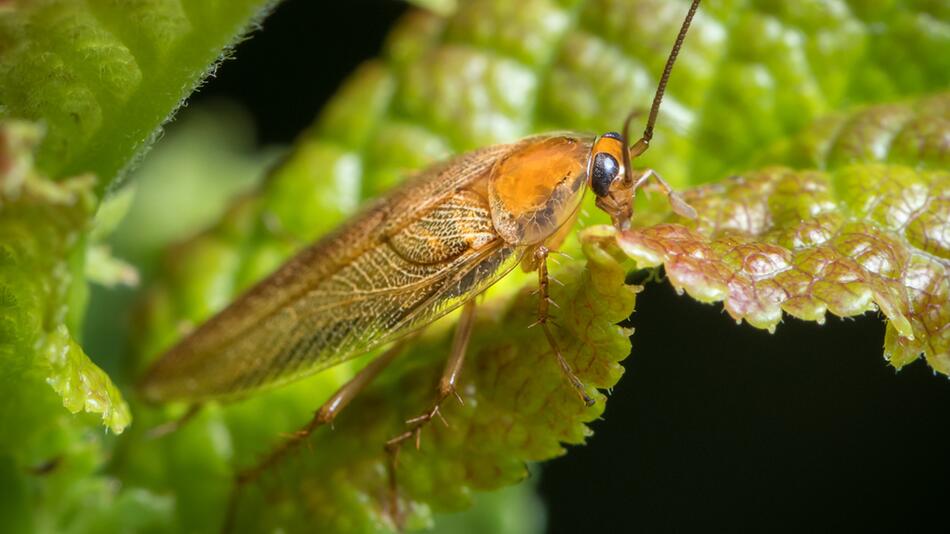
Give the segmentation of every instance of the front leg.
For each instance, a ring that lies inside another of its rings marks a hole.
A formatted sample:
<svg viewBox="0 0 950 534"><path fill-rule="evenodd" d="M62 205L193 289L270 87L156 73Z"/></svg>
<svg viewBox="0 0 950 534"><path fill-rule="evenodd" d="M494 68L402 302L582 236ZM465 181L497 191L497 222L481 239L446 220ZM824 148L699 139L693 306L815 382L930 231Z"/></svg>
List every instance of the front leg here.
<svg viewBox="0 0 950 534"><path fill-rule="evenodd" d="M669 203L673 211L684 218L693 219L697 219L697 211L691 206L653 169L645 169L635 181L633 187L633 195L635 195L637 190L643 187L646 182L652 178L666 195Z"/></svg>

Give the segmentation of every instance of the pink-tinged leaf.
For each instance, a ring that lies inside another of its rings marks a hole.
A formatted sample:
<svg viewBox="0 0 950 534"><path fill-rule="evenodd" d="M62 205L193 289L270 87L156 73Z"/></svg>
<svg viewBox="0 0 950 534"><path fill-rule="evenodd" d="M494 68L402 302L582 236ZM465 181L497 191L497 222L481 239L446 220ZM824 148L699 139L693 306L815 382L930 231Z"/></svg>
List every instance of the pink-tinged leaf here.
<svg viewBox="0 0 950 534"><path fill-rule="evenodd" d="M664 266L670 281L676 288L703 302L722 301L731 318L772 331L782 318L782 311L800 319L822 322L828 312L845 318L877 309L888 319L884 356L898 369L923 354L934 369L950 375L950 173L943 170L916 170L905 166L869 164L849 166L830 172L767 168L684 193L684 199L695 207L699 216L694 222L683 218L619 234L618 244L642 267Z"/></svg>

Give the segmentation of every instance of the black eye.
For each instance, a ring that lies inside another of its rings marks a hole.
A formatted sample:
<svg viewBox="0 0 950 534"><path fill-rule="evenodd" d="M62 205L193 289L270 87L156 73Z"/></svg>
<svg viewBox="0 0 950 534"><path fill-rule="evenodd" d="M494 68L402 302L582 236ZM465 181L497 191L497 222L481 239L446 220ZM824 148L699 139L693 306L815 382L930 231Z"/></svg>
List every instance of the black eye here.
<svg viewBox="0 0 950 534"><path fill-rule="evenodd" d="M594 157L591 172L591 187L595 194L600 197L606 196L609 192L610 185L617 176L619 172L619 165L616 159L611 155L605 152L598 152Z"/></svg>

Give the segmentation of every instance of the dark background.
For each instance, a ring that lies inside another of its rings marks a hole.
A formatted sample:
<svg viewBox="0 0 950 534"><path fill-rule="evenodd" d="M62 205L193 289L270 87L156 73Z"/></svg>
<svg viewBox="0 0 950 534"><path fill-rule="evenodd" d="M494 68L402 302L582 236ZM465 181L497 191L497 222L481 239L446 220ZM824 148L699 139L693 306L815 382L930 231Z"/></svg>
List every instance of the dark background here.
<svg viewBox="0 0 950 534"><path fill-rule="evenodd" d="M638 298L632 357L625 362L627 372L613 392L604 419L593 424L595 433L587 445L543 466L539 488L548 505L550 532L717 530L836 530L859 531L902 530L924 521L946 526L950 507L947 409L950 405L950 382L919 361L897 374L882 361L883 321L875 313L853 320L830 319L824 326L787 319L774 335L732 322L718 305L703 305L676 295L668 285L653 284ZM407 7L394 0L353 0L329 3L289 0L264 23L264 30L237 48L236 59L226 63L192 102L224 96L242 102L255 116L262 143L290 142L311 120L347 74L363 60L377 55L388 28Z"/></svg>

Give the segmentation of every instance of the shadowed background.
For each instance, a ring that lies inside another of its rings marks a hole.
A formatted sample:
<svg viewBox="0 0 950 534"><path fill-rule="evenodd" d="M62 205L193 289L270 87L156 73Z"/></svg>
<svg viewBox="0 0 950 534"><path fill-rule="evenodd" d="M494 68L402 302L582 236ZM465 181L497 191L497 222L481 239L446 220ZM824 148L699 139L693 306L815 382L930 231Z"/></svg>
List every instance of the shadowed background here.
<svg viewBox="0 0 950 534"><path fill-rule="evenodd" d="M625 363L627 373L614 390L603 420L592 424L595 433L586 446L572 448L568 455L537 468L551 532L575 532L619 528L636 531L713 530L805 528L812 530L897 530L919 520L942 521L949 470L944 455L948 434L944 410L950 403L950 384L919 361L898 374L881 359L884 327L881 318L874 313L847 321L831 317L824 326L788 319L774 335L732 322L719 305L702 305L676 294L668 285L650 284L640 296L630 324L636 328L632 355ZM288 0L264 23L264 30L237 48L235 60L224 63L204 88L191 99L191 109L200 110L228 98L244 107L253 118L260 145L287 144L307 126L344 77L362 61L376 55L390 25L407 7L393 0L360 0L330 4Z"/></svg>

